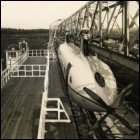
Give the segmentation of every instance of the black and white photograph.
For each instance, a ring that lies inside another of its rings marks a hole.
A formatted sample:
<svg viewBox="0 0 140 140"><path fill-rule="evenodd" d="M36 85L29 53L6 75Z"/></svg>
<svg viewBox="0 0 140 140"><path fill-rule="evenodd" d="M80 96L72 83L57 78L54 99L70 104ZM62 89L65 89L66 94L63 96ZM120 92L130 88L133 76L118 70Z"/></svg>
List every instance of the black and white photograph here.
<svg viewBox="0 0 140 140"><path fill-rule="evenodd" d="M139 139L139 1L1 1L1 139Z"/></svg>

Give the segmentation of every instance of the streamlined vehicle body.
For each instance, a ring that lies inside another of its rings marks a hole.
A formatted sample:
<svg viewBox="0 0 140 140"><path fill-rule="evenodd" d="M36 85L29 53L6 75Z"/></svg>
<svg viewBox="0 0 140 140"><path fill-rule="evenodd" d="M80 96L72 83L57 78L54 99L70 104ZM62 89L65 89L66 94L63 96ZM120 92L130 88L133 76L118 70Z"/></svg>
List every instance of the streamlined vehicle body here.
<svg viewBox="0 0 140 140"><path fill-rule="evenodd" d="M96 55L94 56L90 55L86 56L83 55L80 48L76 47L73 43L68 43L64 42L66 43L61 44L58 49L58 55L61 66L63 73L65 81L66 82L69 95L82 107L88 110L93 111L98 111L102 112L107 111L99 105L99 102L95 101L93 96L94 96L93 92L99 96L107 105L111 106L113 103L117 95L117 89L116 80L109 66L102 61L98 59Z"/></svg>

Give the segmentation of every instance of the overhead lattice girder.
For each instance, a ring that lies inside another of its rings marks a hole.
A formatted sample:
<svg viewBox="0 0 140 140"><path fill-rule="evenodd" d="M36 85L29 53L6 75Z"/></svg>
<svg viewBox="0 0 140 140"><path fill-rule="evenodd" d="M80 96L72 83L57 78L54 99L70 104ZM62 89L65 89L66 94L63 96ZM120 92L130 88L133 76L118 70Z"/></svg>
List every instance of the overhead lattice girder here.
<svg viewBox="0 0 140 140"><path fill-rule="evenodd" d="M133 15L133 16L129 14L129 9L128 7L130 2L136 2L134 1L90 1L77 11L68 18L58 25L58 30L57 32L60 37L63 38L65 37L66 31L69 31L71 39L75 39L78 40L80 39L80 35L81 29L85 28L86 29L87 28L89 32L89 42L95 42L95 44L99 47L105 47L106 41L111 41L107 39L112 39L114 40L107 45L108 49L113 47L115 41L117 47L118 46L122 46L121 53L122 54L129 56L129 52L133 49L134 44L140 40L136 41L138 39L139 33L139 26L136 21L139 17L139 4L137 1L136 4L138 5L138 9L136 11ZM129 39L131 35L133 39ZM117 48L118 50L121 48ZM136 33L137 35L134 34Z"/></svg>

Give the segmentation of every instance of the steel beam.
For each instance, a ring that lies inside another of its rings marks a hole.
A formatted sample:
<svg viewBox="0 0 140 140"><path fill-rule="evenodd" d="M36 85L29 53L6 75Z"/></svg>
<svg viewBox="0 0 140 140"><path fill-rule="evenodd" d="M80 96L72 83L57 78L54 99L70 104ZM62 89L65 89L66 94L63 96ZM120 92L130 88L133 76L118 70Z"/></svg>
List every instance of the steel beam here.
<svg viewBox="0 0 140 140"><path fill-rule="evenodd" d="M109 23L109 18L110 10L108 6L108 1L107 3L107 7L108 9L106 14L107 16L107 27ZM107 31L107 36L109 36L109 28Z"/></svg>
<svg viewBox="0 0 140 140"><path fill-rule="evenodd" d="M135 23L137 26L136 21L139 16L139 9L138 9L135 15L132 19L131 24L130 22L129 28L132 28L134 25Z"/></svg>
<svg viewBox="0 0 140 140"><path fill-rule="evenodd" d="M113 61L112 62L117 64L130 70L137 74L139 74L139 63L138 61L127 56L122 55L111 51L109 50L103 49L105 48L96 47L95 45L91 44L91 46L89 48L92 54L93 52L93 54L96 53L101 56L109 60L109 61ZM61 40L63 39L57 37L57 42L60 44L64 42L64 40ZM76 45L79 46L80 46L80 42L76 41Z"/></svg>
<svg viewBox="0 0 140 140"><path fill-rule="evenodd" d="M91 28L90 26L90 31L92 31L94 23L95 23L95 18L96 16L99 3L100 2L97 2L95 11L94 12L92 15L94 15L92 17Z"/></svg>
<svg viewBox="0 0 140 140"><path fill-rule="evenodd" d="M114 14L116 10L117 4L116 4L114 8L109 21L108 20L107 30L106 28L107 34L108 36L109 28L110 24L113 18Z"/></svg>
<svg viewBox="0 0 140 140"><path fill-rule="evenodd" d="M100 46L102 49L102 39L103 41L102 36L102 1L100 1L99 4L99 26L100 40Z"/></svg>
<svg viewBox="0 0 140 140"><path fill-rule="evenodd" d="M122 7L122 12L123 16L122 14L123 21L122 19L123 25L123 31L124 45L125 51L124 49L124 53L127 57L129 54L129 17L128 13L129 7L128 9L129 4L128 6L129 2L128 1L124 1L123 8Z"/></svg>
<svg viewBox="0 0 140 140"><path fill-rule="evenodd" d="M101 56L101 54L105 57L106 57L106 52L113 57L109 58L108 56L108 60L113 58L114 63L119 63L120 65L125 66L138 73L138 69L133 68L135 64L135 62L133 66L133 59L129 58L133 55L129 55L129 51L130 51L134 48L134 44L139 34L139 31L136 32L134 36L129 39L129 28L133 27L137 18L139 17L139 12L138 10L134 16L135 17L131 17L132 19L131 23L129 26L129 21L130 15L128 15L129 5L128 6L129 1L117 1L113 2L103 1L91 1L93 2L89 2L73 14L68 18L58 25L59 32L59 36L64 38L65 33L66 29L69 29L71 33L72 33L70 38L71 42L78 42L80 39L80 35L81 27L87 26L86 25L86 23L89 27L90 33L89 44L95 43L93 44L97 46L97 49L100 49L99 47L106 47L106 51L105 49L103 49L105 52L105 56L102 52L102 48L101 52L97 51ZM122 23L120 23L121 25L118 24L117 19L119 19L118 15L120 15L122 19ZM109 42L108 46L104 45L103 39L104 39ZM104 24L105 22L107 19L107 25ZM105 12L105 15L104 19L102 18ZM99 24L97 23L97 19L98 17ZM120 44L122 48L119 49ZM118 52L118 53L112 51L119 51ZM104 38L104 37L108 36L108 38ZM129 60L131 64L128 64ZM123 65L122 62L126 62ZM120 32L118 34L118 31L122 31ZM110 40L109 39L114 39L112 40L114 41ZM110 11L110 15L109 17L109 13ZM114 19L113 23L112 19ZM92 47L92 45L88 47ZM128 59L128 62L127 61L126 59Z"/></svg>
<svg viewBox="0 0 140 140"><path fill-rule="evenodd" d="M121 11L121 6L117 14L114 18L113 24L111 28L109 34L108 32L108 37L111 32L114 26L119 15ZM121 30L120 27L119 29Z"/></svg>
<svg viewBox="0 0 140 140"><path fill-rule="evenodd" d="M95 22L95 18L96 16L99 3L100 2L97 2L95 10L93 14L92 13L92 18L90 30L91 36L90 43L92 41L93 35L92 29L93 29Z"/></svg>
<svg viewBox="0 0 140 140"><path fill-rule="evenodd" d="M100 55L110 60L111 61L116 63L133 71L136 73L139 73L139 62L129 57L124 56L120 54L113 52L109 50L105 50L104 48L100 48L95 46L92 46L89 48L91 52L95 52Z"/></svg>

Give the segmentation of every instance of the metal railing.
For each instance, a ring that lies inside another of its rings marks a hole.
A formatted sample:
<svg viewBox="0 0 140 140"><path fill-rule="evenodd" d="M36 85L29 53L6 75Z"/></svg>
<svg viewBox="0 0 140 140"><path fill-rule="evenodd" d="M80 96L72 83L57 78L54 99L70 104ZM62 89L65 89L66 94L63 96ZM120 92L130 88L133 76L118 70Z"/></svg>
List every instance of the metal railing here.
<svg viewBox="0 0 140 140"><path fill-rule="evenodd" d="M65 123L70 123L70 119L60 99L61 98L47 98L46 103L46 109L43 110L47 113L46 114L45 122L60 123L64 122ZM52 101L55 106L55 104L58 106L54 107L49 107L49 103L51 103ZM51 116L53 117L50 118L46 118L50 116ZM56 116L52 114L55 113L56 113Z"/></svg>
<svg viewBox="0 0 140 140"><path fill-rule="evenodd" d="M45 75L46 69L46 65L16 65L12 66L15 68L12 70L12 75L10 76L15 77L44 77Z"/></svg>
<svg viewBox="0 0 140 140"><path fill-rule="evenodd" d="M44 77L46 72L46 65L22 65L27 59L29 57L48 57L49 54L49 62L46 63L52 62L56 62L57 60L56 53L55 55L54 51L48 52L50 51L44 50L27 50L27 51L23 53L19 59L10 65L4 70L1 73L1 88L5 87L4 86L11 77ZM30 51L30 56L29 54ZM35 56L34 54L35 52Z"/></svg>
<svg viewBox="0 0 140 140"><path fill-rule="evenodd" d="M49 72L49 55L47 57L47 61L46 70L44 84L44 91L42 97L41 109L40 114L39 124L38 131L37 139L44 139L44 134L46 133L45 126L45 114L44 109L46 105L46 101L48 94L49 78L48 80ZM49 52L47 53L49 54Z"/></svg>
<svg viewBox="0 0 140 140"><path fill-rule="evenodd" d="M42 49L37 49L39 50L32 49L34 50L29 50L27 51L28 55L28 57L44 57L48 56L48 50ZM56 55L54 51L49 51L49 56L50 62L56 62L57 60L57 59Z"/></svg>
<svg viewBox="0 0 140 140"><path fill-rule="evenodd" d="M48 98L48 94L49 78L49 70L50 54L48 50L47 62L46 69L45 79L44 82L44 91L42 97L41 109L40 114L39 123L38 132L37 139L44 139L46 131L45 126L46 123L49 122L55 123L55 122L59 123L57 122L69 123L70 121L70 119L60 99L58 98ZM57 113L57 117L56 118L52 118L50 119L46 118L49 113L50 112L55 112ZM52 101L53 102L55 101L57 103L57 107L51 108L49 108L48 103ZM61 114L62 112L65 116L65 118L61 118Z"/></svg>
<svg viewBox="0 0 140 140"><path fill-rule="evenodd" d="M50 52L49 55L49 61L52 62L56 62L57 61L57 57L55 53L56 52Z"/></svg>
<svg viewBox="0 0 140 140"><path fill-rule="evenodd" d="M3 71L2 70L1 77L1 89L2 89L11 77L11 69L9 67L7 68Z"/></svg>
<svg viewBox="0 0 140 140"><path fill-rule="evenodd" d="M24 53L19 59L12 64L7 67L6 69L1 72L1 89L5 86L8 81L12 76L12 71L15 69L16 65L21 64L23 64L26 60L28 56L27 53Z"/></svg>
<svg viewBox="0 0 140 140"><path fill-rule="evenodd" d="M35 49L37 50L34 49L32 50L28 50L28 57L43 57L48 55L48 51L44 49Z"/></svg>

